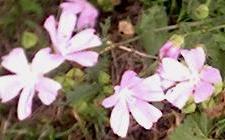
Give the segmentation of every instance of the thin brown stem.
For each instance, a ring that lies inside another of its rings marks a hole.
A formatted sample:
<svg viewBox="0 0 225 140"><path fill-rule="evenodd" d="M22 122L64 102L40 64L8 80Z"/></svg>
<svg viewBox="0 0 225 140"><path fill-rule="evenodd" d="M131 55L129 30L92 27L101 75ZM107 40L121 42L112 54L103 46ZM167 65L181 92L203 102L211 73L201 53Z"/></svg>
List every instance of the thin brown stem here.
<svg viewBox="0 0 225 140"><path fill-rule="evenodd" d="M138 50L133 49L123 46L119 46L118 48L125 51L133 53L142 57L153 59L158 59L158 57L152 55L146 54L142 52L136 51Z"/></svg>

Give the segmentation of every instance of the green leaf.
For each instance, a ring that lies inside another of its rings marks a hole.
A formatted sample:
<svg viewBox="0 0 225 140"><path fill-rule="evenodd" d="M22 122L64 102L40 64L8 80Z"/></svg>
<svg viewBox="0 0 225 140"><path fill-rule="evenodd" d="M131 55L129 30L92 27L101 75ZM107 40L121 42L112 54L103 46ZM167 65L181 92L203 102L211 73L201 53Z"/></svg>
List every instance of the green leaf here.
<svg viewBox="0 0 225 140"><path fill-rule="evenodd" d="M184 123L177 127L173 133L169 135L170 140L210 140L210 138L208 138L208 134L211 126L212 126L212 121L207 118L207 117L203 112L202 114L198 113L194 113L194 114L189 115L185 118Z"/></svg>
<svg viewBox="0 0 225 140"><path fill-rule="evenodd" d="M84 84L79 85L73 90L75 91L68 92L66 93L67 101L72 105L74 105L80 102L80 101L85 102L83 101L88 101L92 98L97 94L99 90L99 86L96 84L88 84L84 83Z"/></svg>
<svg viewBox="0 0 225 140"><path fill-rule="evenodd" d="M27 12L31 12L37 14L40 18L41 14L42 16L43 10L40 4L35 0L20 0L19 2L21 6L23 11Z"/></svg>
<svg viewBox="0 0 225 140"><path fill-rule="evenodd" d="M37 44L38 40L38 37L36 36L37 35L31 32L25 31L22 36L22 41L21 42L23 47L27 49L29 49L33 47Z"/></svg>
<svg viewBox="0 0 225 140"><path fill-rule="evenodd" d="M110 75L103 71L100 71L98 78L98 82L101 84L108 84L110 81Z"/></svg>
<svg viewBox="0 0 225 140"><path fill-rule="evenodd" d="M216 103L215 99L211 98L210 99L205 101L201 103L202 108L205 109L209 109L215 106L216 104Z"/></svg>
<svg viewBox="0 0 225 140"><path fill-rule="evenodd" d="M113 3L113 1L111 0L97 0L98 5L100 5L100 6L104 11L108 11L108 12L113 10L115 5L117 5L117 3Z"/></svg>
<svg viewBox="0 0 225 140"><path fill-rule="evenodd" d="M150 8L143 13L139 22L137 26L137 32L141 38L140 37L140 42L143 46L146 49L147 53L154 55L158 52L160 47L161 47L168 37L168 35L167 31L165 31L155 32L154 30L158 28L167 26L167 16L163 8L164 7L156 6L155 6Z"/></svg>

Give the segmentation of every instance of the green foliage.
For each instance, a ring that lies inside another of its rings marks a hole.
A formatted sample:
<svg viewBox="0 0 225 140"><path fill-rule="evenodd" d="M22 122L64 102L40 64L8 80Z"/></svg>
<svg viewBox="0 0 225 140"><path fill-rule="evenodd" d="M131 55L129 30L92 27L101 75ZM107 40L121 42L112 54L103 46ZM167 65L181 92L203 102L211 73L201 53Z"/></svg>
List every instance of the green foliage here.
<svg viewBox="0 0 225 140"><path fill-rule="evenodd" d="M37 16L41 17L43 13L43 10L41 6L37 0L31 0L33 1L29 0L19 0L19 3L23 12L32 13L36 14Z"/></svg>
<svg viewBox="0 0 225 140"><path fill-rule="evenodd" d="M71 69L64 75L65 74L61 75L57 75L55 78L57 81L63 85L63 88L65 91L66 92L73 90L75 86L76 86L80 83L83 82L84 78L84 72L77 68L73 68Z"/></svg>
<svg viewBox="0 0 225 140"><path fill-rule="evenodd" d="M155 32L155 29L167 26L167 16L163 8L164 7L157 6L153 6L142 13L141 18L137 26L137 31L140 36L140 42L143 46L147 52L147 53L155 55L159 50L159 49L166 40L168 38L168 34L167 31L157 32Z"/></svg>
<svg viewBox="0 0 225 140"><path fill-rule="evenodd" d="M135 8L137 7L141 9L137 16L130 16L128 12L120 13L113 11L116 5L121 2L118 0L91 0L96 7L101 8L101 16L99 17L100 27L97 26L97 31L101 30L100 35L103 42L103 46L96 49L100 51L109 45L105 41L112 40L119 44L128 39L116 34L117 24L120 20L129 17L132 22L136 27L134 39L131 46L145 53L156 55L163 43L169 39L172 35L177 34L184 36L184 48L193 48L200 44L204 44L207 56L207 64L208 64L220 69L221 73L225 76L225 35L224 31L215 28L225 24L225 0L219 0L183 0L138 0L140 1L127 0L128 6L124 5L124 9ZM41 115L35 109L31 118L22 122L16 122L15 108L12 116L9 112L12 106L16 106L13 102L9 103L10 109L5 105L0 105L0 116L1 132L4 127L4 137L1 137L0 131L0 139L8 140L15 139L33 140L40 139L52 140L63 139L69 139L74 136L78 139L106 139L104 136L111 134L106 127L109 116L107 112L101 105L102 100L114 92L112 83L116 82L111 79L112 60L109 53L105 53L100 56L99 62L96 66L89 68L75 68L71 63L58 70L55 79L63 85L63 92L53 104L47 108L54 112L51 117L45 116L40 118L37 114ZM30 51L27 53L33 56L33 49L37 49L41 47L47 47L47 41L43 27L44 16L57 13L58 9L59 0L8 0L0 3L0 12L5 14L0 15L0 23L1 51L10 51L7 46L22 46ZM207 140L215 138L224 139L225 123L222 115L218 118L213 126L212 121L203 113L193 113L204 109L208 109L220 103L217 95L221 93L223 89L223 84L219 83L216 87L214 97L197 106L193 101L189 101L181 112L186 114L184 121L169 137L172 140ZM122 64L121 69L129 68L142 71L138 74L144 77L153 74L158 66L158 61L152 60L150 65L145 63L150 59L145 58L142 64ZM118 64L123 58L123 51L117 51L115 47L115 52L118 57ZM176 38L175 42L179 44L183 43L183 38ZM34 108L41 106L34 99ZM125 47L130 47L130 43L124 43ZM128 139L138 139L133 137L128 136ZM0 73L5 74L1 67ZM169 111L174 110L170 107ZM63 112L61 116L59 112Z"/></svg>
<svg viewBox="0 0 225 140"><path fill-rule="evenodd" d="M97 0L97 2L104 11L112 11L114 7L112 1L110 0Z"/></svg>
<svg viewBox="0 0 225 140"><path fill-rule="evenodd" d="M209 135L210 128L212 127L212 121L208 118L207 117L204 113L200 114L201 113L193 113L195 114L188 115L184 120L183 124L182 124L175 129L175 131L168 137L172 140L206 140L210 140Z"/></svg>
<svg viewBox="0 0 225 140"><path fill-rule="evenodd" d="M187 114L195 112L196 108L196 104L194 103L189 103L191 104L187 104L182 110L183 113Z"/></svg>

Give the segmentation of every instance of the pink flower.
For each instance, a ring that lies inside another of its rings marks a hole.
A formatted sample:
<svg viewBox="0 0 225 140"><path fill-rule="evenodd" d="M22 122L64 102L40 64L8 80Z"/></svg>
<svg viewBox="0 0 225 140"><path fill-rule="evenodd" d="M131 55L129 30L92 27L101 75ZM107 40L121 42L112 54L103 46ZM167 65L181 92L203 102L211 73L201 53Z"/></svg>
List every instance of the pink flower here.
<svg viewBox="0 0 225 140"><path fill-rule="evenodd" d="M99 54L97 52L85 50L88 49L93 48L97 46L100 46L101 44L100 38L98 36L94 34L95 30L93 29L86 29L76 34L76 35L72 36L73 32L76 22L77 16L69 12L63 11L60 17L59 23L56 22L54 16L52 16L48 17L44 24L45 29L49 32L53 46L58 55L63 59L79 63L80 65L87 66L92 66L96 64L98 59Z"/></svg>
<svg viewBox="0 0 225 140"><path fill-rule="evenodd" d="M173 58L173 59L177 59L180 54L180 49L181 51L180 47L178 47L174 46L174 45L172 41L167 41L162 47L160 50L159 55L160 59L162 59L166 57Z"/></svg>
<svg viewBox="0 0 225 140"><path fill-rule="evenodd" d="M160 50L159 55L160 60L166 57L172 58L174 59L178 59L179 56L181 51L181 47L184 42L184 38L183 36L174 34L162 47Z"/></svg>
<svg viewBox="0 0 225 140"><path fill-rule="evenodd" d="M61 4L60 6L63 10L64 11L68 11L75 14L79 14L79 16L77 24L77 29L80 30L87 27L94 27L96 23L96 20L98 16L98 10L92 5L87 1L85 0L68 0L68 1Z"/></svg>
<svg viewBox="0 0 225 140"><path fill-rule="evenodd" d="M184 58L185 62L186 65L185 65L174 59L168 58L163 58L162 63L163 71L160 73L162 77L171 81L173 81L177 83L175 86L167 91L166 96L167 100L173 104L175 106L181 109L185 104L191 95L192 97L193 95L195 103L199 103L204 101L208 99L213 93L215 84L222 82L222 79L219 70L210 66L204 65L205 59L206 56L202 47L197 47L197 48L189 50L182 50L181 53Z"/></svg>
<svg viewBox="0 0 225 140"><path fill-rule="evenodd" d="M184 37L179 35L175 35L177 34L174 35L164 44L160 50L159 55L160 60L162 60L162 59L167 57L170 58L177 60L180 55L181 49L181 47L184 42ZM159 74L161 81L162 87L165 91L166 90L170 87L174 85L176 83L173 81L171 81L160 76L161 71L163 71L163 67L161 65L161 63L160 63L157 70L156 71L157 74Z"/></svg>
<svg viewBox="0 0 225 140"><path fill-rule="evenodd" d="M102 102L102 105L106 108L114 107L111 114L110 123L111 127L115 134L116 134L122 137L125 137L127 133L129 125L129 112L132 112L131 113L134 118L140 125L146 129L150 129L152 127L153 123L157 121L162 115L161 111L156 108L147 102L150 101L160 101L164 100L164 95L162 90L160 86L160 80L158 76L154 75L145 79L139 78L135 72L131 71L127 71L123 74L122 79L120 85L114 86L115 92L116 93L107 98Z"/></svg>
<svg viewBox="0 0 225 140"><path fill-rule="evenodd" d="M62 63L62 59L61 59L55 55L50 54L50 48L41 49L35 56L31 64L27 60L25 55L23 49L17 48L11 51L8 55L3 57L2 66L14 74L3 76L0 77L0 96L3 102L7 102L15 97L20 94L17 111L19 120L22 120L26 118L31 114L32 104L32 100L34 96L36 91L38 92L38 96L42 102L46 105L51 104L56 98L58 90L61 88L61 85L55 81L43 76L45 74L54 69Z"/></svg>

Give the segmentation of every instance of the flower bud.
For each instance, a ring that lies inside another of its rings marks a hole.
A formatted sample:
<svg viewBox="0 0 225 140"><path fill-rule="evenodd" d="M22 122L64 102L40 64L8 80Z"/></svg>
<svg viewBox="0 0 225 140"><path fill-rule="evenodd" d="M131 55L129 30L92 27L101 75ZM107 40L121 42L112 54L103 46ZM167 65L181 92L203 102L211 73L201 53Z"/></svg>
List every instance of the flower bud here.
<svg viewBox="0 0 225 140"><path fill-rule="evenodd" d="M200 5L195 9L194 14L197 19L204 19L208 17L209 13L209 9L207 5L206 4L202 4Z"/></svg>
<svg viewBox="0 0 225 140"><path fill-rule="evenodd" d="M174 58L172 59L177 59L180 53L180 50L181 46L184 42L184 37L179 35L175 35L177 34L174 35L164 44L160 50L159 55L160 59L164 58L165 57Z"/></svg>

